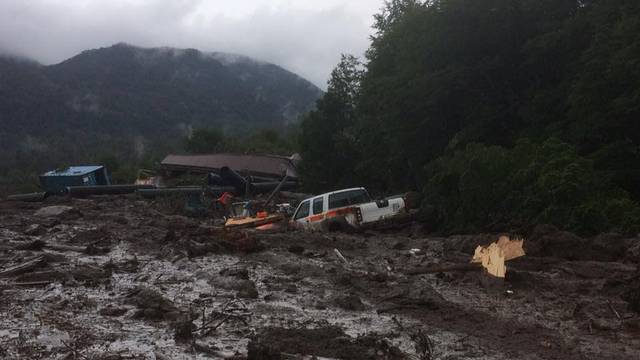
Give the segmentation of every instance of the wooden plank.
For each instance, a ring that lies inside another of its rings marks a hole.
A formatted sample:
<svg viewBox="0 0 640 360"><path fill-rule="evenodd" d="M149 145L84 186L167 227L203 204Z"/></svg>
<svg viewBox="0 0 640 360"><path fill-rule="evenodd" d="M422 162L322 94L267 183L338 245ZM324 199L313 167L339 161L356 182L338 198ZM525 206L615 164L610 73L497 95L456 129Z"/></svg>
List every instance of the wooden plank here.
<svg viewBox="0 0 640 360"><path fill-rule="evenodd" d="M8 277L22 274L33 270L47 263L43 256L38 256L13 267L8 268L4 270L0 271L0 277Z"/></svg>

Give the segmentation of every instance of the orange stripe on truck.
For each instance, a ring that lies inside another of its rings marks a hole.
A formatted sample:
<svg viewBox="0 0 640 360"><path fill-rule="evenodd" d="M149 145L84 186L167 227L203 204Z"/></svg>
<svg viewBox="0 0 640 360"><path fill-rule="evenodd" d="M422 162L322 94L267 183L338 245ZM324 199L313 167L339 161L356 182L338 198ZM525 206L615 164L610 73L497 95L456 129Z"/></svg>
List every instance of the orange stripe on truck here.
<svg viewBox="0 0 640 360"><path fill-rule="evenodd" d="M330 218L338 216L345 215L351 213L353 213L355 208L351 207L352 208L347 208L329 211L326 214L326 218Z"/></svg>
<svg viewBox="0 0 640 360"><path fill-rule="evenodd" d="M309 220L311 222L319 221L324 219L324 215L322 214L318 215L315 215L310 217Z"/></svg>

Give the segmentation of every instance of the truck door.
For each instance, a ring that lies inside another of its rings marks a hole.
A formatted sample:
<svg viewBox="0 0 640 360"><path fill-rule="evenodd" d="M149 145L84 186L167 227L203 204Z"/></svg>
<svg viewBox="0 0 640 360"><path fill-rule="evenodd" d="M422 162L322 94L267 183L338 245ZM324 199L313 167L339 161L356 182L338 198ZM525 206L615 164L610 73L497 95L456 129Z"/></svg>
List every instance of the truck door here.
<svg viewBox="0 0 640 360"><path fill-rule="evenodd" d="M313 215L322 215L324 212L324 197L320 197L313 199Z"/></svg>
<svg viewBox="0 0 640 360"><path fill-rule="evenodd" d="M299 206L294 216L294 220L297 222L305 224L309 222L308 218L310 214L310 200L304 200Z"/></svg>

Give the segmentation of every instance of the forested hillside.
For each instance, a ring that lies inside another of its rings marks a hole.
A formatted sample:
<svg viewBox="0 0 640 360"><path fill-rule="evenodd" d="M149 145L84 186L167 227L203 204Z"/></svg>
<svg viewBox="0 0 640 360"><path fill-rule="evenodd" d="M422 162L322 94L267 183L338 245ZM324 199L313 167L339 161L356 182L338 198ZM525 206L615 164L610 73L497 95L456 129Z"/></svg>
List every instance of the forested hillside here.
<svg viewBox="0 0 640 360"><path fill-rule="evenodd" d="M495 230L521 230L540 222L583 233L605 231L638 232L640 223L640 2L633 0L437 0L427 1L393 0L376 16L375 31L365 60L345 56L333 72L328 91L302 123L301 144L307 185L314 191L349 185L365 185L380 193L417 190L423 193L422 219L434 229L446 232Z"/></svg>
<svg viewBox="0 0 640 360"><path fill-rule="evenodd" d="M118 44L110 47L86 51L60 64L45 66L23 59L0 57L0 194L7 187L17 184L31 184L38 172L66 164L96 162L107 157L132 166L139 165L164 156L167 152L181 149L184 139L198 129L213 129L233 137L264 129L282 129L294 125L301 115L312 108L316 100L322 93L319 88L302 78L277 66L242 56L222 53L206 53L191 49L155 48L147 49L124 44Z"/></svg>

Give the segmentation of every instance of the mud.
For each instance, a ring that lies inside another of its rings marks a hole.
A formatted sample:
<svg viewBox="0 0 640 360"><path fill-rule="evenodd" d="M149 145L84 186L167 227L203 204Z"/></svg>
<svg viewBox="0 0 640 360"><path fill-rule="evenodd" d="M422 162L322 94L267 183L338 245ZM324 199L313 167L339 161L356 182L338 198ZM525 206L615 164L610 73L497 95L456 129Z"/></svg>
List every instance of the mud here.
<svg viewBox="0 0 640 360"><path fill-rule="evenodd" d="M164 202L141 201L129 196L81 199L48 199L43 203L0 203L0 272L38 258L28 269L19 268L0 278L0 359L301 359L306 358L385 359L636 359L640 350L639 240L610 233L587 239L543 225L525 235L527 256L510 262L505 283L491 283L478 271L406 275L407 270L436 265L468 263L475 246L496 240L498 234L461 235L444 238L422 233L419 225L353 234L292 232L261 234L250 231L226 233L213 218L191 219Z"/></svg>
<svg viewBox="0 0 640 360"><path fill-rule="evenodd" d="M378 337L374 334L360 336L354 339L344 333L340 327L331 326L314 329L302 329L266 328L262 329L253 337L248 346L248 360L278 360L283 359L292 354L312 354L323 357L359 360L378 359L391 360L407 358L398 348L391 345L385 340Z"/></svg>

